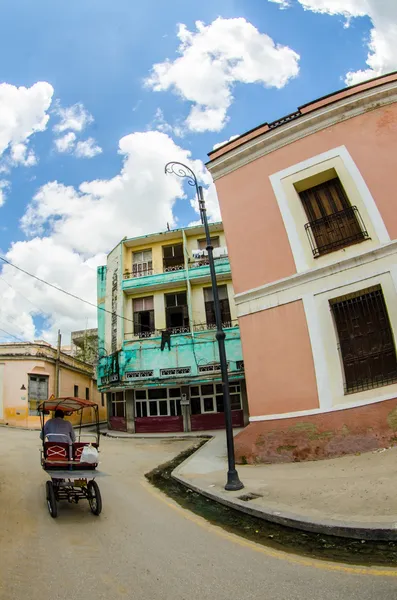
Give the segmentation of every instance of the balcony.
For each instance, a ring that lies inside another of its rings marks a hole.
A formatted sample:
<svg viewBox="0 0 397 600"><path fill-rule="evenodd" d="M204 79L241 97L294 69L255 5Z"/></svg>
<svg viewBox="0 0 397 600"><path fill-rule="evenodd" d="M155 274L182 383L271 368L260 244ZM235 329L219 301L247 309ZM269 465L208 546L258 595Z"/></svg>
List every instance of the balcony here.
<svg viewBox="0 0 397 600"><path fill-rule="evenodd" d="M152 269L145 271L138 274L127 271L124 272L122 287L123 291L131 291L133 292L141 290L152 289L156 287L170 287L186 280L186 273L184 265L176 265L171 267L167 267L162 271L156 272Z"/></svg>
<svg viewBox="0 0 397 600"><path fill-rule="evenodd" d="M318 257L351 245L356 244L369 239L369 235L359 212L356 206L352 206L344 210L331 214L319 219L310 222L305 225L305 229L308 237L314 258Z"/></svg>
<svg viewBox="0 0 397 600"><path fill-rule="evenodd" d="M189 280L206 279L210 279L210 271L208 257L204 256L199 258L195 258L193 262L189 262ZM214 257L215 270L217 275L230 274L231 270L228 256L220 256L218 257Z"/></svg>

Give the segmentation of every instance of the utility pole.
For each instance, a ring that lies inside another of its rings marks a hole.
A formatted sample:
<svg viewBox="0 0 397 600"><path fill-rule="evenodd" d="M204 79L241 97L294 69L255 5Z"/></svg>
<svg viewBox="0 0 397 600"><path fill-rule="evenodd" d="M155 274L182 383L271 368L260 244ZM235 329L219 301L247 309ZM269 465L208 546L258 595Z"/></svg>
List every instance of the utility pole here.
<svg viewBox="0 0 397 600"><path fill-rule="evenodd" d="M58 329L57 348L56 358L55 371L55 397L57 398L59 397L60 379L60 363L61 341L61 333Z"/></svg>

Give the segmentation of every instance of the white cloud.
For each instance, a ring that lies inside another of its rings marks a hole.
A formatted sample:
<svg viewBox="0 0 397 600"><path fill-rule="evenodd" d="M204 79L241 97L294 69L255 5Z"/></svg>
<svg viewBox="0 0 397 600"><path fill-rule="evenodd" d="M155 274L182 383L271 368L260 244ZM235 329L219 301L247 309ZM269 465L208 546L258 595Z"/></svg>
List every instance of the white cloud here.
<svg viewBox="0 0 397 600"><path fill-rule="evenodd" d="M102 148L96 144L96 142L94 138L91 137L86 140L77 142L75 152L76 157L91 158L101 153L102 153Z"/></svg>
<svg viewBox="0 0 397 600"><path fill-rule="evenodd" d="M182 124L178 123L174 125L169 124L166 120L163 112L161 108L157 108L153 119L149 125L147 130L152 130L154 129L162 132L176 135L178 137L183 137L184 133L184 128Z"/></svg>
<svg viewBox="0 0 397 600"><path fill-rule="evenodd" d="M0 180L0 207L4 205L6 197L6 192L10 186L10 183L6 180Z"/></svg>
<svg viewBox="0 0 397 600"><path fill-rule="evenodd" d="M240 137L239 135L232 135L229 139L219 143L214 144L213 146L213 150L215 150L236 139Z"/></svg>
<svg viewBox="0 0 397 600"><path fill-rule="evenodd" d="M347 85L352 85L397 69L397 0L298 0L305 10L332 15L340 15L346 18L346 27L353 18L368 16L371 20L373 27L370 33L370 39L368 45L369 52L366 62L369 68L356 71L350 71L346 74L345 81Z"/></svg>
<svg viewBox="0 0 397 600"><path fill-rule="evenodd" d="M78 189L53 181L41 187L28 207L22 219L22 226L27 235L37 235L47 231L59 243L88 256L111 249L125 234L131 237L154 231L166 229L166 223L175 224L172 208L177 197L183 197L182 181L176 177L164 174L164 166L170 159L190 163L205 183L209 184L211 180L201 161L191 161L190 152L181 148L166 134L154 131L140 133L133 133L122 138L119 143L119 152L125 159L120 173L108 180L96 180L82 183Z"/></svg>
<svg viewBox="0 0 397 600"><path fill-rule="evenodd" d="M63 153L72 153L79 158L92 158L102 152L102 148L97 144L96 140L92 137L82 140L77 141L77 137L75 132L81 133L84 129L94 121L92 115L87 111L82 103L77 103L69 107L63 108L58 105L55 111L60 118L60 122L53 127L54 131L58 134L66 132L62 137L58 137L53 141L58 152Z"/></svg>
<svg viewBox="0 0 397 600"><path fill-rule="evenodd" d="M283 9L287 8L291 6L291 1L289 0L269 0L269 2L275 3L280 5L280 8Z"/></svg>
<svg viewBox="0 0 397 600"><path fill-rule="evenodd" d="M56 148L58 152L63 153L67 153L72 152L75 146L76 138L76 134L71 131L60 137L55 139L54 142Z"/></svg>
<svg viewBox="0 0 397 600"><path fill-rule="evenodd" d="M27 145L31 136L37 132L45 131L49 119L48 110L51 104L54 90L48 82L37 82L29 88L23 87L18 87L5 83L0 84L0 158L9 149L11 150L10 163L28 166L35 164L36 160L33 151L27 149ZM3 171L7 168L2 164Z"/></svg>
<svg viewBox="0 0 397 600"><path fill-rule="evenodd" d="M2 299L0 307L0 327L19 337L32 340L40 333L40 337L55 344L56 332L59 327L65 335L65 342L70 331L76 328L85 328L87 321L90 325L95 324L96 310L53 289L31 278L6 264L2 271L0 281L0 291ZM17 265L21 265L26 270L78 296L82 296L95 304L96 276L93 259L85 260L76 252L59 244L49 237L45 237L14 243L7 254L7 259ZM45 315L48 319L44 333L35 332L34 319L36 315ZM99 262L104 262L104 255L97 256Z"/></svg>
<svg viewBox="0 0 397 600"><path fill-rule="evenodd" d="M7 254L8 259L32 273L96 304L96 266L106 263L106 253L125 236L132 237L166 229L168 222L172 227L177 225L173 212L175 200L183 197L187 203L193 198L193 189L184 185L182 179L164 173L165 164L171 159L189 164L205 186L209 186L205 193L209 219L219 220L219 210L215 189L210 176L201 161L192 159L189 151L180 147L166 134L154 130L125 136L119 143L119 151L123 158L123 167L112 179L83 182L77 189L55 181L49 182L40 188L28 207L22 220L22 225L29 239L13 244ZM41 312L49 318L42 337L55 342L57 328L62 329L66 344L68 331L96 325L96 310L37 282L6 265L1 276L20 293L15 294L0 278L0 294L7 292L8 296L0 305L0 321L10 326L4 328L20 337L32 338L39 333L34 331L33 317ZM15 323L16 329L9 324Z"/></svg>
<svg viewBox="0 0 397 600"><path fill-rule="evenodd" d="M269 87L283 88L290 79L297 76L299 71L299 55L290 48L276 43L267 35L259 32L257 28L243 18L225 19L220 17L207 26L200 21L196 22L196 32L190 32L185 25L180 23L177 35L180 41L178 50L179 56L173 61L168 60L154 65L151 73L145 84L155 91L172 90L183 99L193 103L186 122L188 129L199 132L208 131L220 131L227 121L227 112L233 101L232 89L236 83L257 83Z"/></svg>
<svg viewBox="0 0 397 600"><path fill-rule="evenodd" d="M91 114L87 111L82 103L77 103L69 107L63 108L58 105L55 112L60 118L60 122L53 127L54 131L60 133L69 130L80 132L84 130L86 126L92 123L94 119Z"/></svg>
<svg viewBox="0 0 397 600"><path fill-rule="evenodd" d="M33 150L28 150L27 145L23 143L18 143L11 146L11 163L14 165L20 165L28 167L33 166L37 164L37 159Z"/></svg>

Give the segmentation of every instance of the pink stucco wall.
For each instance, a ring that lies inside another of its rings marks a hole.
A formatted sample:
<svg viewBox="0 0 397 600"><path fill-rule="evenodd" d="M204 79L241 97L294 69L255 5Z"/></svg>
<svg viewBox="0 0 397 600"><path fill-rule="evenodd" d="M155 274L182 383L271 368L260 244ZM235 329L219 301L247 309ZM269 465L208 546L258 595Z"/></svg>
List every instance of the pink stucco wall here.
<svg viewBox="0 0 397 600"><path fill-rule="evenodd" d="M231 264L235 292L239 293L291 275L296 272L295 265L282 219L269 179L270 175L288 167L339 146L345 145L363 176L376 202L391 238L397 238L397 212L395 208L395 159L397 132L397 103L364 114L337 124L299 140L260 158L221 178L216 182Z"/></svg>
<svg viewBox="0 0 397 600"><path fill-rule="evenodd" d="M318 408L319 404L312 353L304 310L302 302L298 301L243 317L239 321L241 331L250 416L270 415Z"/></svg>

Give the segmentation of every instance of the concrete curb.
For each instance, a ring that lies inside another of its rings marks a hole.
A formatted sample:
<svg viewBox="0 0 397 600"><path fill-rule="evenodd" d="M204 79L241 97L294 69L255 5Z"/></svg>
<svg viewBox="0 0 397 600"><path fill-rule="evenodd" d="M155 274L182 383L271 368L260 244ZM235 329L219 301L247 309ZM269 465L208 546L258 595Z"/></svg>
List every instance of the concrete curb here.
<svg viewBox="0 0 397 600"><path fill-rule="evenodd" d="M151 439L155 440L161 439L170 440L168 439L179 440L183 440L206 439L210 441L211 437L207 435L173 435L172 433L156 434L132 434L128 435L124 434L117 434L117 432L100 432L100 435L107 437L118 439L132 440L137 439Z"/></svg>
<svg viewBox="0 0 397 600"><path fill-rule="evenodd" d="M172 478L186 487L207 498L228 507L258 518L292 528L315 533L355 539L377 541L397 541L397 514L395 522L374 522L370 524L363 522L352 522L329 519L313 520L305 516L285 511L276 511L272 508L261 507L249 505L249 502L243 501L236 497L230 496L231 492L220 493L201 488L183 477L179 473L190 461L196 455L212 442L213 438L177 467L171 474ZM241 490L240 495L244 495L244 490Z"/></svg>

